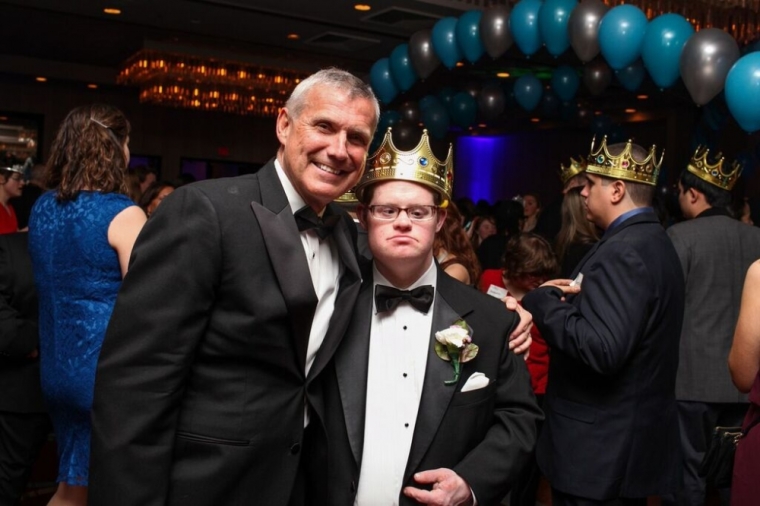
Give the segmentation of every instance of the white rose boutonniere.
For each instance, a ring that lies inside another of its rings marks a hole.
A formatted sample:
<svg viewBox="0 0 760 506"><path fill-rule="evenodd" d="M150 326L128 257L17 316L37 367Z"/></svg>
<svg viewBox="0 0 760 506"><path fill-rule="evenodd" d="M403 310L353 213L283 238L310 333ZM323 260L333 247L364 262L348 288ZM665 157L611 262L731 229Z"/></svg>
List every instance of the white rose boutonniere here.
<svg viewBox="0 0 760 506"><path fill-rule="evenodd" d="M435 333L436 340L435 347L435 352L441 359L451 362L454 369L454 379L443 382L447 385L453 385L458 382L461 372L461 364L472 360L478 353L478 346L471 343L471 330L464 320L459 319L452 326L448 328Z"/></svg>

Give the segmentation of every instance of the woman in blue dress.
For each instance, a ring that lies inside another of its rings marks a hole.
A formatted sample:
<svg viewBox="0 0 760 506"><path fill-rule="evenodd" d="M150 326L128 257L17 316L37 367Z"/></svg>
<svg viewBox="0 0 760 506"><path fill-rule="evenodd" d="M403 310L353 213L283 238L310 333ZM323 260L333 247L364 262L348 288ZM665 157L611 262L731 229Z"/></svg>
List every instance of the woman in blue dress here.
<svg viewBox="0 0 760 506"><path fill-rule="evenodd" d="M90 417L97 360L106 329L134 242L146 218L145 213L128 198L125 174L129 159L129 122L119 110L109 105L95 104L74 109L65 118L55 138L47 168L50 191L40 197L33 208L29 224L29 241L35 279L40 302L39 332L42 389L55 430L59 459L58 489L48 505L86 505L90 446Z"/></svg>

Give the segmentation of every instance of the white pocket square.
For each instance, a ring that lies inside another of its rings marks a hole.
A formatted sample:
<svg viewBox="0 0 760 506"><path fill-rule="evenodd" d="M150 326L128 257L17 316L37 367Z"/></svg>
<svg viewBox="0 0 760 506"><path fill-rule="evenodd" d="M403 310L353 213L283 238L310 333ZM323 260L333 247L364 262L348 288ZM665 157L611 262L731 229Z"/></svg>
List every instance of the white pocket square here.
<svg viewBox="0 0 760 506"><path fill-rule="evenodd" d="M460 392L465 392L472 391L484 388L489 385L490 379L480 372L474 372L468 379L462 388Z"/></svg>

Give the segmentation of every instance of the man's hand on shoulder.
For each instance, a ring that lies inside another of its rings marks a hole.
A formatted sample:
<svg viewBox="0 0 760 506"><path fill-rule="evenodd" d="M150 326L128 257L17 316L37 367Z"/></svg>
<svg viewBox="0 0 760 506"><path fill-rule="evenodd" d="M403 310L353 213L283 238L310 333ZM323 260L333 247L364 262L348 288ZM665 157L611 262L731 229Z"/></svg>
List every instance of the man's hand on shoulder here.
<svg viewBox="0 0 760 506"><path fill-rule="evenodd" d="M452 470L443 468L420 472L414 475L415 482L422 484L432 484L432 490L425 490L412 487L405 487L402 493L422 504L437 506L471 506L475 505L473 494L468 484Z"/></svg>
<svg viewBox="0 0 760 506"><path fill-rule="evenodd" d="M532 340L530 333L533 318L531 313L524 309L517 301L514 297L508 296L503 299L508 309L516 312L520 318L520 321L515 329L509 337L509 349L518 355L524 354L529 350Z"/></svg>

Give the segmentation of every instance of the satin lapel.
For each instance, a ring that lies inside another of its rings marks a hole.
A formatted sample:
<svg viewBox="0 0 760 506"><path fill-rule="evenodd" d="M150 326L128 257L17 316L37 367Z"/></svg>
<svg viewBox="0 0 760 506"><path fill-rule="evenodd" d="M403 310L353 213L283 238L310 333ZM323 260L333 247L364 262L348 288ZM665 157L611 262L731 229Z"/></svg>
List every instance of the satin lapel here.
<svg viewBox="0 0 760 506"><path fill-rule="evenodd" d="M333 356L342 339L351 316L355 300L360 288L361 278L354 245L351 244L351 237L346 220L342 219L336 224L332 235L337 247L339 257L344 269L339 282L339 290L335 303L335 309L331 317L328 330L308 375L309 380L316 377L324 368ZM342 213L337 209L332 209L336 213ZM338 207L331 203L330 206Z"/></svg>
<svg viewBox="0 0 760 506"><path fill-rule="evenodd" d="M358 466L360 466L363 447L369 350L370 332L372 317L372 277L370 273L363 284L358 296L351 320L340 348L335 354L335 366L347 432L354 457Z"/></svg>
<svg viewBox="0 0 760 506"><path fill-rule="evenodd" d="M274 164L271 162L258 172L261 194L261 203L254 201L251 205L262 232L263 240L289 314L290 313L300 370L305 370L305 362L310 330L318 300L314 291L308 266L295 220L288 204L287 198L275 171Z"/></svg>
<svg viewBox="0 0 760 506"><path fill-rule="evenodd" d="M455 281L439 268L435 299L434 312L423 389L411 448L404 479L404 484L417 467L427 451L436 434L454 393L460 389L464 374L458 384L448 386L443 383L453 378L454 372L452 364L438 357L434 350L435 332L447 328L460 318L465 318L471 311L471 306L465 298L457 296L456 289L451 289Z"/></svg>

